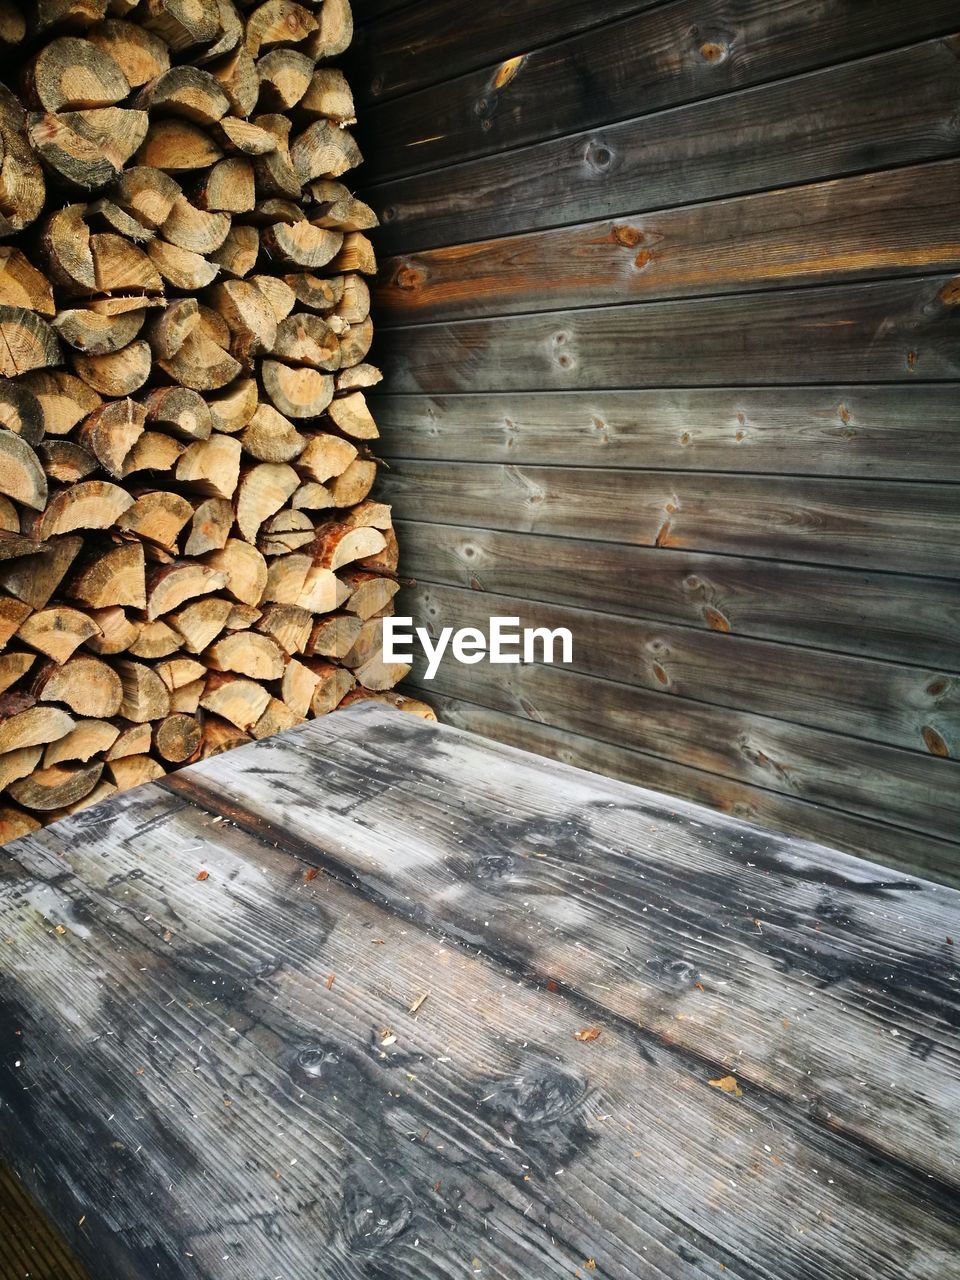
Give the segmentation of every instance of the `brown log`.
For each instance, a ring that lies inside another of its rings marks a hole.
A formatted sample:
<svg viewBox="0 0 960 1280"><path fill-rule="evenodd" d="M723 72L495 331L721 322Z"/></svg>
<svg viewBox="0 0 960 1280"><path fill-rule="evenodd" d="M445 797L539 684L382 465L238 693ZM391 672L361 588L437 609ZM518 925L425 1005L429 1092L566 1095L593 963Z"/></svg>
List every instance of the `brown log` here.
<svg viewBox="0 0 960 1280"><path fill-rule="evenodd" d="M89 616L99 629L99 635L92 636L86 643L86 647L102 656L128 651L139 635L140 622L129 619L122 608L118 606L107 607L88 610Z"/></svg>
<svg viewBox="0 0 960 1280"><path fill-rule="evenodd" d="M300 111L310 118L323 118L338 124L353 124L356 120L353 94L343 72L334 67L319 67L314 70L308 87L301 95L299 101Z"/></svg>
<svg viewBox="0 0 960 1280"><path fill-rule="evenodd" d="M117 519L117 527L135 535L146 542L174 552L180 533L188 521L194 519L194 510L190 503L180 495L165 490L152 490L139 495L134 503Z"/></svg>
<svg viewBox="0 0 960 1280"><path fill-rule="evenodd" d="M108 20L97 24L85 32L85 37L113 59L120 68L130 87L137 88L162 75L170 66L169 48L165 42L153 33L131 22Z"/></svg>
<svg viewBox="0 0 960 1280"><path fill-rule="evenodd" d="M101 394L115 398L129 396L143 386L150 374L152 362L150 348L146 341L138 339L115 353L98 356L73 354L72 363L75 373L86 383Z"/></svg>
<svg viewBox="0 0 960 1280"><path fill-rule="evenodd" d="M47 479L40 461L36 454L23 438L9 431L0 429L0 493L38 512L43 511L48 497Z"/></svg>
<svg viewBox="0 0 960 1280"><path fill-rule="evenodd" d="M244 450L258 461L276 463L288 463L298 458L304 449L306 441L293 424L271 405L259 404L242 434L241 441Z"/></svg>
<svg viewBox="0 0 960 1280"><path fill-rule="evenodd" d="M279 512L264 523L257 544L258 548L266 558L303 549L312 543L314 535L314 527L312 519L303 511L286 509Z"/></svg>
<svg viewBox="0 0 960 1280"><path fill-rule="evenodd" d="M304 593L307 577L313 566L312 555L293 553L272 558L269 564L266 583L262 596L262 601L285 604L296 604Z"/></svg>
<svg viewBox="0 0 960 1280"><path fill-rule="evenodd" d="M311 270L326 266L337 254L343 244L343 233L314 225L303 218L294 223L276 222L264 228L262 235L263 244L274 261L296 267Z"/></svg>
<svg viewBox="0 0 960 1280"><path fill-rule="evenodd" d="M142 608L145 603L145 567L143 546L138 542L127 542L90 556L85 564L73 577L65 592L69 597L90 608L106 608L116 606Z"/></svg>
<svg viewBox="0 0 960 1280"><path fill-rule="evenodd" d="M41 812L61 809L76 802L86 796L98 782L104 767L102 762L97 761L86 764L76 763L60 764L36 771L27 778L22 779L10 785L9 792L13 799L26 808Z"/></svg>
<svg viewBox="0 0 960 1280"><path fill-rule="evenodd" d="M341 366L345 369L362 362L369 352L373 339L373 326L369 317L357 325L351 325L347 331L340 337L341 359Z"/></svg>
<svg viewBox="0 0 960 1280"><path fill-rule="evenodd" d="M214 715L209 715L204 718L200 759L207 759L252 741L251 737L226 720Z"/></svg>
<svg viewBox="0 0 960 1280"><path fill-rule="evenodd" d="M63 484L72 484L84 479L96 470L98 465L96 458L86 449L72 441L56 439L42 442L38 448L38 454L47 477Z"/></svg>
<svg viewBox="0 0 960 1280"><path fill-rule="evenodd" d="M32 264L20 250L9 246L0 246L0 305L32 311L48 318L53 317L56 313L52 287L47 277Z"/></svg>
<svg viewBox="0 0 960 1280"><path fill-rule="evenodd" d="M309 611L295 605L271 603L264 608L262 616L255 625L258 632L272 637L287 655L292 656L307 650L313 624L313 616Z"/></svg>
<svg viewBox="0 0 960 1280"><path fill-rule="evenodd" d="M188 652L196 654L207 648L223 631L232 609L232 602L215 597L206 597L195 601L166 616L165 620L176 630Z"/></svg>
<svg viewBox="0 0 960 1280"><path fill-rule="evenodd" d="M314 660L310 662L310 668L318 680L312 695L310 707L310 714L315 717L322 716L336 709L342 700L355 686L357 682L354 673L338 665Z"/></svg>
<svg viewBox="0 0 960 1280"><path fill-rule="evenodd" d="M200 662L192 658L178 656L156 663L154 669L166 686L170 693L185 687L206 676L206 667Z"/></svg>
<svg viewBox="0 0 960 1280"><path fill-rule="evenodd" d="M190 560L161 566L150 574L147 585L146 615L148 620L154 620L178 608L188 600L228 587L227 573L213 566Z"/></svg>
<svg viewBox="0 0 960 1280"><path fill-rule="evenodd" d="M230 538L222 549L209 552L202 557L205 564L226 574L227 578L225 590L237 602L252 606L258 605L263 597L267 581L267 565L265 559L254 546L240 539Z"/></svg>
<svg viewBox="0 0 960 1280"><path fill-rule="evenodd" d="M44 750L42 746L32 746L17 749L0 755L0 791L5 793L13 782L28 777L41 766Z"/></svg>
<svg viewBox="0 0 960 1280"><path fill-rule="evenodd" d="M291 157L301 183L305 185L318 178L336 178L359 166L363 160L360 150L349 131L334 122L324 118L315 120L296 138L291 147Z"/></svg>
<svg viewBox="0 0 960 1280"><path fill-rule="evenodd" d="M6 692L10 687L27 674L36 661L36 654L21 652L7 652L0 655L0 694Z"/></svg>
<svg viewBox="0 0 960 1280"><path fill-rule="evenodd" d="M315 545L314 557L316 565L333 570L381 551L385 545L384 533L371 527L353 528L343 523L330 523L318 529Z"/></svg>
<svg viewBox="0 0 960 1280"><path fill-rule="evenodd" d="M307 51L317 61L338 56L347 50L353 38L353 16L350 0L325 0L318 14L318 29L307 39Z"/></svg>
<svg viewBox="0 0 960 1280"><path fill-rule="evenodd" d="M350 590L351 594L344 607L348 611L364 621L380 613L388 607L399 589L399 584L391 578L361 570L353 570L341 575L341 579Z"/></svg>
<svg viewBox="0 0 960 1280"><path fill-rule="evenodd" d="M115 316L106 316L92 310L80 309L68 309L59 313L53 322L53 327L63 341L76 350L93 355L111 354L125 347L137 337L143 325L146 313L143 309Z"/></svg>
<svg viewBox="0 0 960 1280"><path fill-rule="evenodd" d="M23 75L27 93L32 106L49 113L112 106L123 100L130 93L130 86L120 66L108 52L88 40L64 35L43 46Z"/></svg>
<svg viewBox="0 0 960 1280"><path fill-rule="evenodd" d="M106 764L107 771L118 792L123 792L162 778L166 772L165 767L149 755L125 755Z"/></svg>
<svg viewBox="0 0 960 1280"><path fill-rule="evenodd" d="M269 704L263 714L250 731L253 738L259 740L291 728L300 723L302 717L298 716L287 704L277 698L271 697Z"/></svg>
<svg viewBox="0 0 960 1280"><path fill-rule="evenodd" d="M90 239L90 250L94 265L94 271L98 289L105 292L126 290L145 294L162 292L163 286L161 276L144 249L133 243L124 236L110 232L92 235Z"/></svg>
<svg viewBox="0 0 960 1280"><path fill-rule="evenodd" d="M327 433L319 433L308 438L304 449L296 461L296 469L302 474L322 484L331 479L344 473L357 457L357 449L350 441Z"/></svg>
<svg viewBox="0 0 960 1280"><path fill-rule="evenodd" d="M102 467L113 476L119 478L123 475L123 464L129 452L143 433L146 419L146 410L130 398L104 404L87 417L78 434L80 443L94 455Z"/></svg>
<svg viewBox="0 0 960 1280"><path fill-rule="evenodd" d="M141 24L161 39L174 53L181 53L198 44L207 44L219 38L222 33L217 6L198 0L143 0L141 7Z"/></svg>
<svg viewBox="0 0 960 1280"><path fill-rule="evenodd" d="M31 22L35 30L42 33L52 27L62 25L72 27L83 27L104 17L109 0L36 0Z"/></svg>
<svg viewBox="0 0 960 1280"><path fill-rule="evenodd" d="M261 463L244 471L241 475L236 498L236 513L237 525L241 534L247 541L255 544L261 526L266 519L280 510L299 485L300 481L296 471L286 464L270 463Z"/></svg>
<svg viewBox="0 0 960 1280"><path fill-rule="evenodd" d="M342 508L352 507L365 499L370 492L376 478L376 464L373 460L358 458L351 463L342 474L329 482L328 486L335 506Z"/></svg>
<svg viewBox="0 0 960 1280"><path fill-rule="evenodd" d="M249 281L232 279L215 286L209 293L210 302L225 319L231 332L230 351L236 359L249 367L254 356L273 350L277 337L277 322L272 306L262 291Z"/></svg>
<svg viewBox="0 0 960 1280"><path fill-rule="evenodd" d="M122 684L122 701L118 713L128 720L139 723L161 719L169 713L169 694L163 682L149 666L126 659L116 659L115 668Z"/></svg>
<svg viewBox="0 0 960 1280"><path fill-rule="evenodd" d="M206 391L218 389L233 381L241 371L241 366L228 352L210 337L202 325L187 337L176 356L169 359L158 359L157 363L171 378L182 386L199 391Z"/></svg>
<svg viewBox="0 0 960 1280"><path fill-rule="evenodd" d="M319 22L308 9L292 0L267 0L250 14L247 21L245 37L245 46L251 57L256 58L279 45L300 43L319 28Z"/></svg>
<svg viewBox="0 0 960 1280"><path fill-rule="evenodd" d="M120 733L119 726L104 720L94 719L76 721L75 726L68 734L48 746L43 754L43 767L47 767L70 761L86 762L107 752L116 742Z"/></svg>
<svg viewBox="0 0 960 1280"><path fill-rule="evenodd" d="M44 540L79 529L105 529L114 524L120 515L132 505L134 500L126 491L109 482L90 479L52 494L44 512L31 518L31 527L36 536Z"/></svg>
<svg viewBox="0 0 960 1280"><path fill-rule="evenodd" d="M319 656L333 658L343 658L350 650L359 638L362 624L360 618L349 614L335 614L317 619L313 626L308 642L304 651L308 656Z"/></svg>
<svg viewBox="0 0 960 1280"><path fill-rule="evenodd" d="M45 548L43 552L0 563L0 586L34 609L43 609L55 592L82 545L81 537L67 537L45 541Z"/></svg>
<svg viewBox="0 0 960 1280"><path fill-rule="evenodd" d="M144 403L148 422L182 440L189 441L209 439L212 430L213 418L210 409L198 392L182 387L164 387L150 393Z"/></svg>
<svg viewBox="0 0 960 1280"><path fill-rule="evenodd" d="M137 637L127 651L131 657L147 660L155 660L167 657L179 649L180 641L179 635L163 621L157 620L140 622Z"/></svg>
<svg viewBox="0 0 960 1280"><path fill-rule="evenodd" d="M72 657L62 664L52 662L45 664L33 681L33 692L40 703L61 703L80 716L95 718L111 717L119 712L122 696L120 679L112 668L98 658L80 655Z"/></svg>
<svg viewBox="0 0 960 1280"><path fill-rule="evenodd" d="M61 349L54 330L40 314L21 307L9 306L0 306L0 377L13 378L33 370L54 367L62 363Z"/></svg>
<svg viewBox="0 0 960 1280"><path fill-rule="evenodd" d="M165 472L172 470L185 448L181 443L162 433L146 431L129 452L124 462L123 471L124 478L142 470Z"/></svg>
<svg viewBox="0 0 960 1280"><path fill-rule="evenodd" d="M33 695L21 692L9 692L0 696L0 753L32 746L45 745L62 737L74 727L74 719L60 707L38 705L37 700Z"/></svg>
<svg viewBox="0 0 960 1280"><path fill-rule="evenodd" d="M0 167L0 235L7 236L24 230L41 214L46 194L46 187L41 167L28 139L26 115L13 94L4 86L0 85L0 145L2 149L2 163Z"/></svg>
<svg viewBox="0 0 960 1280"><path fill-rule="evenodd" d="M119 206L148 229L157 231L167 219L175 201L182 192L177 182L161 169L144 165L139 165L126 169L112 190L112 197Z"/></svg>
<svg viewBox="0 0 960 1280"><path fill-rule="evenodd" d="M238 278L248 275L256 265L260 250L260 237L256 226L235 224L232 227L222 246L210 256L212 263L217 266L223 275Z"/></svg>
<svg viewBox="0 0 960 1280"><path fill-rule="evenodd" d="M289 111L300 102L311 87L314 76L314 59L295 49L277 47L257 60L256 67L260 83L260 99L270 110ZM325 111L316 114L327 115Z"/></svg>
<svg viewBox="0 0 960 1280"><path fill-rule="evenodd" d="M2 649L30 616L32 612L31 606L26 602L4 594L0 594L0 649Z"/></svg>
<svg viewBox="0 0 960 1280"><path fill-rule="evenodd" d="M309 714L312 700L321 678L297 659L291 658L286 664L281 684L281 699L299 720L304 720Z"/></svg>
<svg viewBox="0 0 960 1280"><path fill-rule="evenodd" d="M395 573L397 569L399 553L397 539L393 528L383 531L384 546L380 551L360 558L359 566L374 572L387 573Z"/></svg>
<svg viewBox="0 0 960 1280"><path fill-rule="evenodd" d="M40 829L41 823L34 817L10 805L5 805L0 808L0 845L5 845L22 836L30 834Z"/></svg>
<svg viewBox="0 0 960 1280"><path fill-rule="evenodd" d="M279 277L259 274L252 277L250 282L255 285L268 300L278 324L289 315L296 303L296 296L292 288Z"/></svg>
<svg viewBox="0 0 960 1280"><path fill-rule="evenodd" d="M341 707L346 707L358 701L376 701L413 715L430 722L437 722L436 712L427 703L415 698L392 691L372 691L359 686L344 697Z"/></svg>
<svg viewBox="0 0 960 1280"><path fill-rule="evenodd" d="M244 731L251 729L263 714L269 704L271 696L261 685L250 679L229 673L211 672L207 678L206 690L199 703L204 709L225 720Z"/></svg>
<svg viewBox="0 0 960 1280"><path fill-rule="evenodd" d="M189 445L177 464L176 472L177 480L204 496L232 499L239 480L241 453L241 443L230 436L214 433L209 439L197 441Z"/></svg>
<svg viewBox="0 0 960 1280"><path fill-rule="evenodd" d="M218 161L203 177L197 188L196 199L198 207L207 211L231 214L242 214L251 212L255 208L256 194L253 165L247 157L235 156Z"/></svg>
<svg viewBox="0 0 960 1280"><path fill-rule="evenodd" d="M358 389L365 389L376 385L382 381L383 377L382 372L373 365L362 362L341 370L336 376L336 389L338 393L342 393ZM343 345L341 342L341 359L345 358Z"/></svg>
<svg viewBox="0 0 960 1280"><path fill-rule="evenodd" d="M202 733L200 723L195 716L178 713L167 717L156 725L153 732L153 741L156 752L166 761L173 764L182 764L191 759L200 748Z"/></svg>
<svg viewBox="0 0 960 1280"><path fill-rule="evenodd" d="M340 515L339 522L353 527L367 526L379 529L385 533L392 528L392 520L391 507L387 504L367 498L359 502L349 510Z"/></svg>
<svg viewBox="0 0 960 1280"><path fill-rule="evenodd" d="M333 398L334 382L330 375L311 368L297 368L285 365L273 359L264 359L261 366L261 376L265 390L275 408L286 417L297 420L317 417L326 410Z"/></svg>
<svg viewBox="0 0 960 1280"><path fill-rule="evenodd" d="M73 375L61 370L34 371L20 379L17 385L29 391L36 399L42 414L43 428L46 435L64 436L88 414L96 409L102 402L99 394Z"/></svg>
<svg viewBox="0 0 960 1280"><path fill-rule="evenodd" d="M26 36L27 26L21 7L12 0L0 0L0 43L8 47L20 44Z"/></svg>
<svg viewBox="0 0 960 1280"><path fill-rule="evenodd" d="M112 106L57 114L35 113L27 117L29 143L50 170L70 185L90 190L100 189L112 182L148 136L149 118L145 112Z"/></svg>
<svg viewBox="0 0 960 1280"><path fill-rule="evenodd" d="M150 751L152 736L152 725L148 722L133 724L121 721L118 726L120 731L114 743L105 753L105 758L108 762L131 756L144 754Z"/></svg>
<svg viewBox="0 0 960 1280"><path fill-rule="evenodd" d="M101 633L99 627L87 613L60 604L34 612L25 618L15 633L18 639L57 663L65 663L80 645Z"/></svg>
<svg viewBox="0 0 960 1280"><path fill-rule="evenodd" d="M232 530L234 515L232 503L228 499L220 498L209 498L200 504L193 513L190 532L184 548L185 556L199 556L209 551L223 548Z"/></svg>
<svg viewBox="0 0 960 1280"><path fill-rule="evenodd" d="M300 272L286 275L282 278L294 294L296 301L306 308L326 314L333 310L343 295L343 276L326 277L318 276L310 272Z"/></svg>
<svg viewBox="0 0 960 1280"><path fill-rule="evenodd" d="M40 445L44 435L44 414L38 397L25 385L8 381L0 381L0 426L19 436L28 444L33 447Z"/></svg>
<svg viewBox="0 0 960 1280"><path fill-rule="evenodd" d="M137 109L167 116L177 116L201 126L210 126L217 123L230 109L230 103L222 87L210 72L194 66L182 65L173 67L145 85L133 103Z"/></svg>
<svg viewBox="0 0 960 1280"><path fill-rule="evenodd" d="M191 682L171 691L170 696L170 712L194 715L199 711L200 700L205 690L206 680L205 675L204 678Z"/></svg>
<svg viewBox="0 0 960 1280"><path fill-rule="evenodd" d="M340 250L331 263L331 269L346 273L360 273L372 276L376 275L378 269L374 249L368 237L361 232L347 232Z"/></svg>
<svg viewBox="0 0 960 1280"><path fill-rule="evenodd" d="M277 326L272 351L276 358L283 361L325 371L336 371L340 366L340 351L338 338L329 325L322 317L309 312L295 312Z"/></svg>
<svg viewBox="0 0 960 1280"><path fill-rule="evenodd" d="M151 123L136 157L136 165L157 169L169 174L177 174L206 169L224 157L224 153L207 130L186 120L171 117L154 119Z"/></svg>
<svg viewBox="0 0 960 1280"><path fill-rule="evenodd" d="M231 214L222 212L208 212L193 205L185 197L179 196L160 232L167 243L198 254L212 254L223 244L232 226Z"/></svg>
<svg viewBox="0 0 960 1280"><path fill-rule="evenodd" d="M231 672L247 676L255 680L271 681L282 677L284 665L283 653L277 642L268 635L250 631L233 633L216 641L203 655L206 664L212 671Z"/></svg>

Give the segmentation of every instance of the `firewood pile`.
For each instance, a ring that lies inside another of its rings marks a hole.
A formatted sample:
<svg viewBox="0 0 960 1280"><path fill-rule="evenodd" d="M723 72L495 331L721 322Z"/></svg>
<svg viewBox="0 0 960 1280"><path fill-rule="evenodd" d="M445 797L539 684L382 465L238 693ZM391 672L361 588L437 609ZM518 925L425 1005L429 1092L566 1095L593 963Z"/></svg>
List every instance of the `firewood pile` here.
<svg viewBox="0 0 960 1280"><path fill-rule="evenodd" d="M380 625L396 591L397 550L389 508L371 498L377 430L363 395L382 375L366 360L372 337L367 283L376 265L367 233L376 218L341 180L362 159L349 131L354 109L349 85L332 61L348 47L353 30L348 0L236 0L0 0L0 457L0 842L183 764L329 711L348 698L386 695L407 669L382 662Z"/></svg>

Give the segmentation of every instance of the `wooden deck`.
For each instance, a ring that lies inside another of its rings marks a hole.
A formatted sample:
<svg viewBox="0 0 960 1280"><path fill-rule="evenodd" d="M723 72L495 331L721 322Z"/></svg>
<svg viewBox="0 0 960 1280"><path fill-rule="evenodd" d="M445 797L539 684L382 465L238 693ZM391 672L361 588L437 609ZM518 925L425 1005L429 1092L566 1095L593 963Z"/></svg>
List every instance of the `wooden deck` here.
<svg viewBox="0 0 960 1280"><path fill-rule="evenodd" d="M960 894L660 796L367 704L211 760L7 846L0 863L0 1150L98 1280L163 1276L163 1280L569 1280L690 1280L956 1280L960 1275Z"/></svg>

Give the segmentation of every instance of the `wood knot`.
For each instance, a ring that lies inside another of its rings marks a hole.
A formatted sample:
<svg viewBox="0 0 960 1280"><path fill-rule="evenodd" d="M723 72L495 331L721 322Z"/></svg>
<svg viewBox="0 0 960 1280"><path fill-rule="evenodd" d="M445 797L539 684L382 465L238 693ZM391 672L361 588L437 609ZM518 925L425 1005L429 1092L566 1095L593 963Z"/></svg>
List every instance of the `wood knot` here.
<svg viewBox="0 0 960 1280"><path fill-rule="evenodd" d="M726 43L719 41L708 41L703 42L699 48L700 55L704 62L715 65L725 61L729 54L729 48Z"/></svg>
<svg viewBox="0 0 960 1280"><path fill-rule="evenodd" d="M924 726L921 732L924 743L928 751L933 755L944 758L949 758L950 752L945 740L932 726Z"/></svg>
<svg viewBox="0 0 960 1280"><path fill-rule="evenodd" d="M613 229L613 237L619 244L629 248L635 247L643 240L643 233L636 228L631 226L615 226Z"/></svg>
<svg viewBox="0 0 960 1280"><path fill-rule="evenodd" d="M943 694L949 688L949 681L943 677L939 677L932 681L928 685L926 691L931 696L937 697Z"/></svg>
<svg viewBox="0 0 960 1280"><path fill-rule="evenodd" d="M663 685L669 685L670 682L668 674L660 664L655 662L652 665L653 672L657 680Z"/></svg>
<svg viewBox="0 0 960 1280"><path fill-rule="evenodd" d="M585 157L588 165L598 172L605 172L610 166L613 159L613 153L609 147L596 141L591 141L587 147Z"/></svg>
<svg viewBox="0 0 960 1280"><path fill-rule="evenodd" d="M634 260L634 264L637 269L641 270L648 266L653 261L653 255L651 251L647 249L641 249Z"/></svg>
<svg viewBox="0 0 960 1280"><path fill-rule="evenodd" d="M394 282L395 286L401 289L409 291L415 290L422 282L422 277L418 271L412 267L408 266L402 266L397 271L394 277Z"/></svg>
<svg viewBox="0 0 960 1280"><path fill-rule="evenodd" d="M851 415L849 410L845 404L841 403L838 408L838 416L840 420L845 426L848 425L851 419Z"/></svg>
<svg viewBox="0 0 960 1280"><path fill-rule="evenodd" d="M723 633L729 633L731 629L730 623L721 612L712 607L706 607L703 612L704 619L711 630Z"/></svg>
<svg viewBox="0 0 960 1280"><path fill-rule="evenodd" d="M493 86L496 90L500 90L507 86L517 75L526 59L526 55L517 55L503 62L498 69L494 77Z"/></svg>

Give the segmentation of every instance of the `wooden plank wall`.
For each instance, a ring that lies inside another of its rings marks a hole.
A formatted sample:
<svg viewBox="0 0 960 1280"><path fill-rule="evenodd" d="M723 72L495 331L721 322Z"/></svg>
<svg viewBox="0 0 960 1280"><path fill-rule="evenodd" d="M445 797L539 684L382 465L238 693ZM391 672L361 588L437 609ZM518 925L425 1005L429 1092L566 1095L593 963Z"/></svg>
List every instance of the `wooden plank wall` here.
<svg viewBox="0 0 960 1280"><path fill-rule="evenodd" d="M468 7L456 0L359 0L358 85L367 195L380 214L379 354L389 374L375 406L390 470L380 492L396 505L406 572L418 580L405 609L431 625L483 625L493 612L575 631L574 668L445 665L434 683L415 680L449 722L932 876L960 878L960 770L960 397L960 21L954 0L659 0L496 0Z"/></svg>

